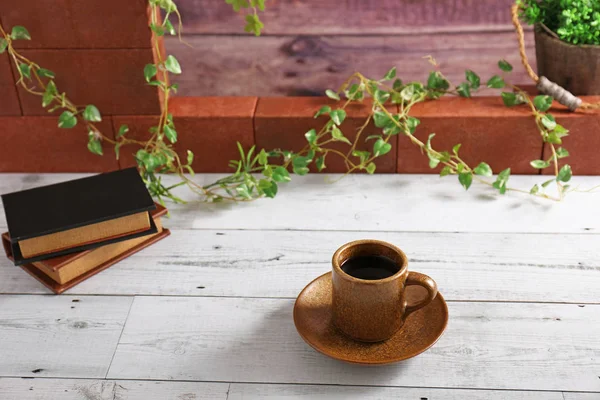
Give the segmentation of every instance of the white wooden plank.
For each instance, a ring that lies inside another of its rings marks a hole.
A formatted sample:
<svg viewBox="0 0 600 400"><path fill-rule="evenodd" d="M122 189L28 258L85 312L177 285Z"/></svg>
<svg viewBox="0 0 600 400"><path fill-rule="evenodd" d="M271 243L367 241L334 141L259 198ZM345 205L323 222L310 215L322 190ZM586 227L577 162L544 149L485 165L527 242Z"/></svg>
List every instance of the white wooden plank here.
<svg viewBox="0 0 600 400"><path fill-rule="evenodd" d="M294 177L293 182L283 185L276 199L240 204L216 204L210 205L194 202L183 205L171 205L172 217L168 224L175 228L216 229L347 230L446 232L493 232L588 233L600 230L600 213L595 212L599 193L572 193L562 204L513 193L498 197L492 189L482 185L475 185L466 193L452 177L441 179L434 175L362 175L351 175L335 183L324 182L338 179L339 175L311 175L303 177ZM43 175L9 174L2 176L0 189L10 188L14 190L83 176L78 174ZM513 176L510 181L513 186L527 188L544 180L539 176ZM590 188L600 183L599 177L575 177L572 185ZM223 175L206 174L195 177L201 184L211 182ZM194 194L182 187L176 191L185 199L194 200ZM176 182L177 176L165 176L165 182ZM0 215L0 226L6 226L4 215Z"/></svg>
<svg viewBox="0 0 600 400"><path fill-rule="evenodd" d="M0 296L0 376L31 376L104 378L109 366L132 301L132 297L79 297L75 298L67 296L5 296Z"/></svg>
<svg viewBox="0 0 600 400"><path fill-rule="evenodd" d="M591 234L554 235L550 234L509 234L389 232L250 231L175 230L170 237L121 262L70 290L68 294L171 295L198 296L295 297L308 282L330 269L331 256L337 247L349 241L361 238L375 238L395 243L405 250L410 260L409 268L433 276L447 300L471 300L594 303L600 302L597 289L600 285L600 255L597 251L599 236ZM47 289L7 260L0 258L0 293L48 293Z"/></svg>
<svg viewBox="0 0 600 400"><path fill-rule="evenodd" d="M284 299L193 298L175 297L136 297L108 375L112 379L162 379L249 382L436 387L569 391L600 391L597 360L600 355L600 306L559 305L555 304L449 303L450 320L447 332L432 349L409 361L386 367L370 368L342 363L317 353L302 341L295 330L292 320L293 301Z"/></svg>
<svg viewBox="0 0 600 400"><path fill-rule="evenodd" d="M565 392L564 394L563 392L564 398L564 400L599 400L600 398L600 393L581 393Z"/></svg>
<svg viewBox="0 0 600 400"><path fill-rule="evenodd" d="M275 385L253 384L232 384L228 400L387 400L391 399L408 400L541 400L564 400L560 392L545 392L478 390L450 389L370 387L366 386L354 386L350 387L323 385Z"/></svg>
<svg viewBox="0 0 600 400"><path fill-rule="evenodd" d="M223 383L171 382L159 381L125 381L103 380L69 379L36 379L0 378L0 399L5 400L137 400L226 400L229 384Z"/></svg>

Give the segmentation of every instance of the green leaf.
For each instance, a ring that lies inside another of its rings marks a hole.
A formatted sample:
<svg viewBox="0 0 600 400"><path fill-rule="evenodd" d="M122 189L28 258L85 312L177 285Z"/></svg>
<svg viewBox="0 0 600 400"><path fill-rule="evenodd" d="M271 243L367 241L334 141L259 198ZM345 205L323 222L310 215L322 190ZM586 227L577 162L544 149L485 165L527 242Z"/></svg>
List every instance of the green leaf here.
<svg viewBox="0 0 600 400"><path fill-rule="evenodd" d="M397 73L396 67L393 67L386 73L383 79L384 80L390 80L395 78L396 76L396 71Z"/></svg>
<svg viewBox="0 0 600 400"><path fill-rule="evenodd" d="M512 169L508 168L499 173L495 182L494 182L492 186L497 189L498 189L500 194L505 194L507 190L507 189L506 185L510 176L511 170Z"/></svg>
<svg viewBox="0 0 600 400"><path fill-rule="evenodd" d="M562 182L569 182L572 176L572 170L570 166L571 165L564 165L560 170L557 176L556 180Z"/></svg>
<svg viewBox="0 0 600 400"><path fill-rule="evenodd" d="M471 172L463 172L458 175L458 179L461 185L467 190L469 189L471 185L473 180L473 176Z"/></svg>
<svg viewBox="0 0 600 400"><path fill-rule="evenodd" d="M373 152L374 156L377 157L381 156L386 154L391 150L392 146L390 143L386 143L382 138L380 138L374 143Z"/></svg>
<svg viewBox="0 0 600 400"><path fill-rule="evenodd" d="M92 105L87 105L83 112L83 118L87 121L94 122L98 122L102 121L102 118L100 112L96 106Z"/></svg>
<svg viewBox="0 0 600 400"><path fill-rule="evenodd" d="M147 64L144 68L144 76L147 82L150 82L151 78L153 78L157 73L157 69L156 65L152 64Z"/></svg>
<svg viewBox="0 0 600 400"><path fill-rule="evenodd" d="M31 69L30 65L22 63L19 63L19 69L22 75L28 78L29 79L31 79Z"/></svg>
<svg viewBox="0 0 600 400"><path fill-rule="evenodd" d="M458 156L458 153L462 145L463 144L456 144L453 148L452 150L454 154Z"/></svg>
<svg viewBox="0 0 600 400"><path fill-rule="evenodd" d="M276 182L265 179L261 179L259 182L258 186L260 190L264 193L266 197L270 198L274 198L276 196L278 189L277 183Z"/></svg>
<svg viewBox="0 0 600 400"><path fill-rule="evenodd" d="M384 104L389 98L390 97L390 93L379 89L376 89L374 92L373 96L376 101L382 104Z"/></svg>
<svg viewBox="0 0 600 400"><path fill-rule="evenodd" d="M126 125L121 125L117 134L117 138L119 138L126 134L128 131L129 133L129 127Z"/></svg>
<svg viewBox="0 0 600 400"><path fill-rule="evenodd" d="M251 196L249 187L244 183L236 187L236 190L237 192L242 198L247 199L252 199L252 196Z"/></svg>
<svg viewBox="0 0 600 400"><path fill-rule="evenodd" d="M560 137L555 132L551 132L546 136L545 141L552 144L561 145L562 143L562 141Z"/></svg>
<svg viewBox="0 0 600 400"><path fill-rule="evenodd" d="M336 126L333 126L331 134L333 139L337 141L341 141L350 145L352 144L343 134L341 130Z"/></svg>
<svg viewBox="0 0 600 400"><path fill-rule="evenodd" d="M534 99L534 105L536 109L542 112L544 112L551 108L553 102L553 98L551 96L539 95L541 96L536 96Z"/></svg>
<svg viewBox="0 0 600 400"><path fill-rule="evenodd" d="M499 76L496 75L489 79L487 83L487 87L490 88L500 89L505 87L505 83L503 78Z"/></svg>
<svg viewBox="0 0 600 400"><path fill-rule="evenodd" d="M164 125L164 131L165 135L170 142L172 143L176 143L177 141L177 134L176 130L172 127L168 125Z"/></svg>
<svg viewBox="0 0 600 400"><path fill-rule="evenodd" d="M411 101L411 100L415 94L415 87L412 85L408 85L401 90L400 94L403 100L408 101L406 102Z"/></svg>
<svg viewBox="0 0 600 400"><path fill-rule="evenodd" d="M333 122L338 126L342 124L346 117L346 112L342 109L338 109L330 112L330 117Z"/></svg>
<svg viewBox="0 0 600 400"><path fill-rule="evenodd" d="M355 150L351 153L354 157L358 157L360 159L360 163L362 164L370 157L370 153L367 151L361 151Z"/></svg>
<svg viewBox="0 0 600 400"><path fill-rule="evenodd" d="M77 119L73 113L69 111L65 111L59 116L59 120L58 127L67 129L72 128L77 125Z"/></svg>
<svg viewBox="0 0 600 400"><path fill-rule="evenodd" d="M326 114L331 112L331 107L329 106L322 106L317 112L314 116L315 119L322 115Z"/></svg>
<svg viewBox="0 0 600 400"><path fill-rule="evenodd" d="M334 100L338 100L339 102L340 98L339 95L335 92L333 90L327 89L325 93L327 97Z"/></svg>
<svg viewBox="0 0 600 400"><path fill-rule="evenodd" d="M460 97L464 97L469 98L471 97L470 86L468 83L461 83L457 88L457 93L458 93Z"/></svg>
<svg viewBox="0 0 600 400"><path fill-rule="evenodd" d="M550 114L546 114L542 117L541 121L544 126L550 131L554 130L556 128L557 124L555 118Z"/></svg>
<svg viewBox="0 0 600 400"><path fill-rule="evenodd" d="M103 155L103 151L101 142L97 139L96 139L94 134L90 132L87 147L90 152L97 155ZM118 150L114 150L117 152L118 154Z"/></svg>
<svg viewBox="0 0 600 400"><path fill-rule="evenodd" d="M517 103L517 97L515 93L509 92L502 92L501 96L505 106L510 107L515 106Z"/></svg>
<svg viewBox="0 0 600 400"><path fill-rule="evenodd" d="M450 86L449 82L442 76L440 72L436 71L432 72L431 72L428 78L427 84L427 88L430 89L443 90L447 90Z"/></svg>
<svg viewBox="0 0 600 400"><path fill-rule="evenodd" d="M257 7L260 11L264 11L265 9L265 0L251 0L251 4L253 7Z"/></svg>
<svg viewBox="0 0 600 400"><path fill-rule="evenodd" d="M452 169L448 166L444 166L440 172L440 177L443 177L451 174L452 173Z"/></svg>
<svg viewBox="0 0 600 400"><path fill-rule="evenodd" d="M6 39L2 38L0 38L0 54L1 54L5 52L7 47L8 47L8 43Z"/></svg>
<svg viewBox="0 0 600 400"><path fill-rule="evenodd" d="M319 172L326 168L325 161L325 155L321 156L316 159L315 164Z"/></svg>
<svg viewBox="0 0 600 400"><path fill-rule="evenodd" d="M278 166L273 170L272 179L276 182L286 182L291 181L291 178L288 172L284 167Z"/></svg>
<svg viewBox="0 0 600 400"><path fill-rule="evenodd" d="M187 165L191 165L193 163L194 157L194 153L192 151L188 150L187 151Z"/></svg>
<svg viewBox="0 0 600 400"><path fill-rule="evenodd" d="M532 160L530 163L531 166L536 169L542 169L546 168L550 166L550 163L546 161L540 160Z"/></svg>
<svg viewBox="0 0 600 400"><path fill-rule="evenodd" d="M21 26L14 26L12 29L10 36L13 40L31 40L31 37L28 31L25 27Z"/></svg>
<svg viewBox="0 0 600 400"><path fill-rule="evenodd" d="M305 137L309 144L311 144L311 145L315 143L317 135L317 133L315 129L312 129L305 133Z"/></svg>
<svg viewBox="0 0 600 400"><path fill-rule="evenodd" d="M474 89L478 89L480 86L480 77L474 72L468 69L465 73L467 81L469 82L471 88Z"/></svg>
<svg viewBox="0 0 600 400"><path fill-rule="evenodd" d="M174 74L181 74L182 72L180 65L178 61L173 55L169 55L166 60L165 63L165 68L170 72Z"/></svg>
<svg viewBox="0 0 600 400"><path fill-rule="evenodd" d="M556 154L559 159L562 158L568 157L569 156L569 152L565 149L561 147L556 150Z"/></svg>
<svg viewBox="0 0 600 400"><path fill-rule="evenodd" d="M260 152L258 155L258 161L259 165L266 165L268 162L268 156L267 152L263 149L262 148Z"/></svg>
<svg viewBox="0 0 600 400"><path fill-rule="evenodd" d="M551 179L547 181L543 183L542 182L542 187L546 188L549 185L555 181L555 179Z"/></svg>
<svg viewBox="0 0 600 400"><path fill-rule="evenodd" d="M44 93L42 97L42 103L43 107L46 107L51 104L54 99L54 95L57 93L57 89L55 84L53 81L49 81L47 85Z"/></svg>
<svg viewBox="0 0 600 400"><path fill-rule="evenodd" d="M152 81L148 82L148 85L160 87L163 87L164 85L164 83L160 81L154 80L156 81ZM163 89L164 91L164 88Z"/></svg>
<svg viewBox="0 0 600 400"><path fill-rule="evenodd" d="M534 195L538 193L539 191L539 186L536 184L531 188L530 193L530 194Z"/></svg>
<svg viewBox="0 0 600 400"><path fill-rule="evenodd" d="M366 167L366 170L368 174L374 174L376 170L376 166L374 162L370 162Z"/></svg>
<svg viewBox="0 0 600 400"><path fill-rule="evenodd" d="M376 127L381 128L385 127L386 126L392 122L388 116L387 114L380 110L378 110L373 113L373 120Z"/></svg>
<svg viewBox="0 0 600 400"><path fill-rule="evenodd" d="M481 162L477 167L475 167L473 171L476 175L485 176L487 177L492 176L493 172L491 167L486 163L485 162Z"/></svg>
<svg viewBox="0 0 600 400"><path fill-rule="evenodd" d="M308 174L309 170L309 168L307 167L295 167L294 165L293 170L293 172L298 175L302 176Z"/></svg>
<svg viewBox="0 0 600 400"><path fill-rule="evenodd" d="M55 74L53 71L43 68L39 68L37 71L38 76L44 78L54 79L55 78Z"/></svg>
<svg viewBox="0 0 600 400"><path fill-rule="evenodd" d="M560 137L568 136L569 130L568 130L561 125L557 124L553 131L555 133Z"/></svg>
<svg viewBox="0 0 600 400"><path fill-rule="evenodd" d="M403 85L403 83L401 79L395 79L395 80L392 87L393 87L394 90L397 91L401 89Z"/></svg>
<svg viewBox="0 0 600 400"><path fill-rule="evenodd" d="M505 60L500 60L498 63L499 68L503 71L506 72L511 72L513 69L512 65Z"/></svg>
<svg viewBox="0 0 600 400"><path fill-rule="evenodd" d="M245 16L246 24L244 30L249 33L253 33L256 36L260 36L261 32L264 27L264 25L257 14L249 14Z"/></svg>
<svg viewBox="0 0 600 400"><path fill-rule="evenodd" d="M176 35L176 31L171 22L167 19L164 23L164 26L167 32L171 35Z"/></svg>
<svg viewBox="0 0 600 400"><path fill-rule="evenodd" d="M249 4L247 0L225 0L226 3L232 5L233 9L235 12L239 12L241 8L248 8L249 6Z"/></svg>
<svg viewBox="0 0 600 400"><path fill-rule="evenodd" d="M418 126L421 122L419 119L412 117L407 117L406 120L406 125L409 130L409 131L411 134L415 133L416 130Z"/></svg>

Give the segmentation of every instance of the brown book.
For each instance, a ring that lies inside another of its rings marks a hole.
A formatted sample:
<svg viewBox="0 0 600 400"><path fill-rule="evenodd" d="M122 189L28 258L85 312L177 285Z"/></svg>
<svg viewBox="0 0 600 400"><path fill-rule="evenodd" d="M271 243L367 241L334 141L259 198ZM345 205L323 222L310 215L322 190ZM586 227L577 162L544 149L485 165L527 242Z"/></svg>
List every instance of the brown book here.
<svg viewBox="0 0 600 400"><path fill-rule="evenodd" d="M24 240L18 242L21 253L25 259L64 250L77 246L95 243L106 240L108 238L117 238L150 229L150 222L148 212L143 212L126 216L94 224Z"/></svg>
<svg viewBox="0 0 600 400"><path fill-rule="evenodd" d="M111 244L94 249L71 254L28 264L22 265L23 269L55 293L59 294L125 258L169 235L171 231L163 228L160 219L168 211L158 204L156 209L151 212L154 222L158 229L158 233ZM9 235L6 233L1 236L8 257L12 258Z"/></svg>

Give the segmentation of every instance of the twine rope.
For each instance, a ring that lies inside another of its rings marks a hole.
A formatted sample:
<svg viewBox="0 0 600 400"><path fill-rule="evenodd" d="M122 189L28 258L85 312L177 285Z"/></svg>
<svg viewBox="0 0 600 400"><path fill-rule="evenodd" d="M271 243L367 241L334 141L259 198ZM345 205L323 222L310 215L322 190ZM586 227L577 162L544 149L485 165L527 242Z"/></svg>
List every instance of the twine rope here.
<svg viewBox="0 0 600 400"><path fill-rule="evenodd" d="M514 4L511 8L512 22L516 30L519 47L519 52L522 64L528 75L536 84L538 90L542 93L550 96L561 104L568 107L572 112L579 108L584 109L600 109L600 103L588 103L577 97L559 85L551 81L545 77L539 77L532 68L527 57L525 49L525 37L523 29L519 19L519 8L518 4Z"/></svg>

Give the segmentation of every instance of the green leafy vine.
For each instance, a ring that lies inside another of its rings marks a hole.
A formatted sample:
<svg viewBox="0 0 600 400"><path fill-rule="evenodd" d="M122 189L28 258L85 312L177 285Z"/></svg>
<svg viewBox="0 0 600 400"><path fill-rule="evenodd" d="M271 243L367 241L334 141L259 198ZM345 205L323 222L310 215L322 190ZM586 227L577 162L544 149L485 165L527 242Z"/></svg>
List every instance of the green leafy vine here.
<svg viewBox="0 0 600 400"><path fill-rule="evenodd" d="M169 74L181 74L182 70L178 60L172 55L162 56L158 40L154 40L156 61L143 67L143 75L148 85L155 86L163 93L164 107L157 124L149 130L150 139L142 141L127 138L128 128L125 124L119 128L114 139L101 133L95 124L103 120L100 111L92 104L81 107L74 104L55 84L55 74L21 55L12 45L15 40L31 40L28 30L21 26L14 26L9 34L0 26L0 53L8 51L19 75L18 84L30 93L41 97L42 104L50 112L62 111L58 119L58 127L69 129L80 123L84 124L88 133L88 148L93 154L103 155L103 143L113 144L117 159L123 146L134 145L139 147L135 155L140 173L152 195L164 204L164 199L182 202L173 192L176 187L186 185L204 201L210 202L231 201L248 201L263 197L276 197L278 185L291 180L290 170L297 175L308 174L312 165L318 171L325 171L327 161L332 157L341 157L347 168L346 174L362 171L372 175L376 170L375 160L393 150L390 139L396 135L404 135L428 157L431 169L442 165L440 176L456 175L460 184L468 190L474 180L493 187L501 194L511 191L523 192L547 199L561 200L569 190L568 182L573 174L568 164L559 168L559 160L570 154L561 144L568 131L556 122L555 118L547 112L553 103L549 96L531 97L519 88L506 82L503 76L495 75L482 84L481 79L474 71L466 70L464 82L454 86L439 70L431 72L426 83L416 82L405 83L396 77L396 68L390 69L382 79L375 80L358 73L353 74L338 91L326 90L326 96L339 102L339 107L323 106L314 116L323 123L320 129L311 129L305 133L306 145L298 152L276 149L258 151L254 146L246 152L238 142L240 158L229 163L235 172L204 187L193 181L193 153L188 150L183 161L173 147L179 137L173 117L169 110L169 98L178 91L177 84L169 84ZM485 89L511 89L501 94L503 102L510 107L523 104L530 108L543 141L548 144L553 154L546 160L531 160L534 169L553 168L555 177L526 190L507 187L511 168L499 172L494 180L490 180L494 172L486 161L470 167L460 156L461 144L457 144L450 150L436 150L433 145L433 132L424 143L414 135L420 121L409 114L414 105L426 101L433 101L447 95L466 97ZM173 0L148 0L152 10L149 26L156 38L165 35L181 35L181 17ZM371 97L371 111L351 142L341 129L347 115L346 109L351 103L362 102ZM264 10L264 0L226 0L235 10L248 9L246 31L259 35L263 27L257 13ZM364 140L373 144L371 152L356 149L371 120L380 133L367 136ZM161 173L175 173L181 178L180 182L166 187L161 180ZM559 191L557 197L546 194L546 188L554 182ZM507 61L499 61L499 68L506 74L513 69ZM330 146L339 141L349 147L344 152ZM176 25L169 19L176 16Z"/></svg>

